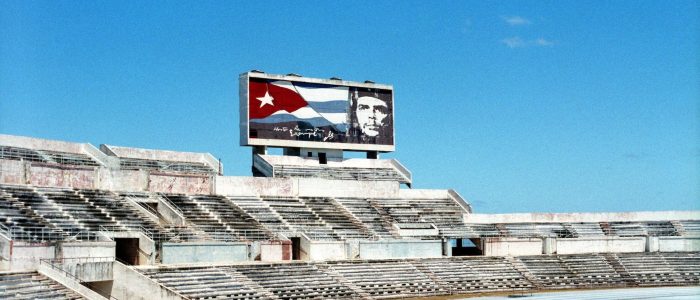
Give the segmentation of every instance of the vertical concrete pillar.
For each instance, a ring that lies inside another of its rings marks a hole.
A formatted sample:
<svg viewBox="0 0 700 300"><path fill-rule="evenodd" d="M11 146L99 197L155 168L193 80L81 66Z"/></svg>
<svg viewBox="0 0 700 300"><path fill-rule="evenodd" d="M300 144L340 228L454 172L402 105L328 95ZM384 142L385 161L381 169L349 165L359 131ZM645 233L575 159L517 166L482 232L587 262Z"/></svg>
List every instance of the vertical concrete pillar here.
<svg viewBox="0 0 700 300"><path fill-rule="evenodd" d="M658 252L659 250L659 237L653 236L647 236L646 239L645 252Z"/></svg>
<svg viewBox="0 0 700 300"><path fill-rule="evenodd" d="M443 256L450 257L452 256L452 248L450 239L443 239L442 243L443 247Z"/></svg>
<svg viewBox="0 0 700 300"><path fill-rule="evenodd" d="M543 239L543 244L542 242L543 248L543 254L556 254L557 252L557 239L552 237L547 237Z"/></svg>

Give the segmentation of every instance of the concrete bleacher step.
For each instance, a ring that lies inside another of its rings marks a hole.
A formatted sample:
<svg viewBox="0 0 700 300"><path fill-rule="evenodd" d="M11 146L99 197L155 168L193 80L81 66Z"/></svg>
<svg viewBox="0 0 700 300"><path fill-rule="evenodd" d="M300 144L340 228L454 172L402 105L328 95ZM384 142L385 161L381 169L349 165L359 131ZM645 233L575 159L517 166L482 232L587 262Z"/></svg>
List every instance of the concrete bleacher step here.
<svg viewBox="0 0 700 300"><path fill-rule="evenodd" d="M506 259L512 266L515 270L532 284L535 288L539 289L543 289L544 287L534 275L530 272L525 264L520 260L516 258L511 256L507 256Z"/></svg>
<svg viewBox="0 0 700 300"><path fill-rule="evenodd" d="M605 259L612 267L616 273L620 275L621 278L626 285L632 287L638 287L639 285L637 281L632 277L626 269L620 262L616 254L612 253L606 253L602 255Z"/></svg>
<svg viewBox="0 0 700 300"><path fill-rule="evenodd" d="M67 299L71 300L76 299L84 299L82 297L66 287L35 271L29 272L0 272L0 299Z"/></svg>

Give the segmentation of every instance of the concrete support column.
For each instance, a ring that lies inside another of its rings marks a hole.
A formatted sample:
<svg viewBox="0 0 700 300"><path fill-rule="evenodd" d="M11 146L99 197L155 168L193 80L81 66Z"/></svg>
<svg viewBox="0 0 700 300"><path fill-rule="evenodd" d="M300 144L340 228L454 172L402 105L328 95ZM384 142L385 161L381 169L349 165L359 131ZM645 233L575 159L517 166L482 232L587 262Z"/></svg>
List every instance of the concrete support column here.
<svg viewBox="0 0 700 300"><path fill-rule="evenodd" d="M645 252L659 252L660 247L659 244L659 237L653 236L647 236L646 239Z"/></svg>
<svg viewBox="0 0 700 300"><path fill-rule="evenodd" d="M552 237L547 237L543 239L543 254L556 254L557 252L557 239Z"/></svg>
<svg viewBox="0 0 700 300"><path fill-rule="evenodd" d="M452 256L452 250L451 243L450 239L444 239L442 243L443 247L443 256L450 257Z"/></svg>

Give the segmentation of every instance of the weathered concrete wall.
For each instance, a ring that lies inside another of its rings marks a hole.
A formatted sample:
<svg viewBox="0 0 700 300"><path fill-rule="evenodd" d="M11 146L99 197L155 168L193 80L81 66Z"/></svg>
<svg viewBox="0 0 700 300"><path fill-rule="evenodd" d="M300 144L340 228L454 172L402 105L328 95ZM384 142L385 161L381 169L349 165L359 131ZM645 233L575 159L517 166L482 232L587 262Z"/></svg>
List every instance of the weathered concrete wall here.
<svg viewBox="0 0 700 300"><path fill-rule="evenodd" d="M683 220L700 220L700 211L642 211L638 212L614 212L592 213L525 213L503 214L469 214L465 221L469 223L522 223L539 222L543 223L550 222L605 222L624 221L628 222L641 221L660 221Z"/></svg>
<svg viewBox="0 0 700 300"><path fill-rule="evenodd" d="M265 241L260 243L260 261L287 261L291 260L291 256L292 246L290 241Z"/></svg>
<svg viewBox="0 0 700 300"><path fill-rule="evenodd" d="M581 238L560 238L556 240L556 244L557 254L569 254L592 253L603 253L608 252L615 253L638 252L645 252L646 244L646 237L611 237L605 236L603 237Z"/></svg>
<svg viewBox="0 0 700 300"><path fill-rule="evenodd" d="M213 190L213 184L212 177L208 176L160 174L155 174L151 173L148 177L148 190L152 192L171 193L200 194L210 194Z"/></svg>
<svg viewBox="0 0 700 300"><path fill-rule="evenodd" d="M700 251L700 237L659 237L655 240L658 242L658 251L665 252L672 252L676 251L683 252Z"/></svg>
<svg viewBox="0 0 700 300"><path fill-rule="evenodd" d="M112 241L86 241L82 242L63 242L59 244L61 256L63 258L107 257L114 258L115 256L116 243Z"/></svg>
<svg viewBox="0 0 700 300"><path fill-rule="evenodd" d="M162 248L162 264L168 264L191 263L204 262L210 263L223 262L233 262L248 261L248 246L246 243L206 242L188 242L184 243L163 243Z"/></svg>
<svg viewBox="0 0 700 300"><path fill-rule="evenodd" d="M25 163L21 161L10 160L0 159L0 183L7 184L26 184Z"/></svg>
<svg viewBox="0 0 700 300"><path fill-rule="evenodd" d="M225 195L249 195L253 196L257 195L276 196L293 196L297 194L292 178L273 178L249 177L216 176L215 191L216 194Z"/></svg>
<svg viewBox="0 0 700 300"><path fill-rule="evenodd" d="M91 282L96 281L104 281L113 279L113 261L104 261L94 262L74 260L65 260L62 266L62 270L83 281Z"/></svg>
<svg viewBox="0 0 700 300"><path fill-rule="evenodd" d="M97 172L95 168L81 167L73 167L30 163L26 163L28 167L25 167L25 175L27 179L27 183L38 186L68 187L79 188L96 188L96 174Z"/></svg>
<svg viewBox="0 0 700 300"><path fill-rule="evenodd" d="M362 181L340 180L330 180L319 178L294 178L295 183L298 187L298 196L323 197L393 197L397 195L400 189L400 185L398 182L384 181Z"/></svg>
<svg viewBox="0 0 700 300"><path fill-rule="evenodd" d="M438 240L434 241L420 240L401 240L399 241L361 241L359 244L359 257L362 259L379 259L402 258L419 258L442 257L442 242Z"/></svg>
<svg viewBox="0 0 700 300"><path fill-rule="evenodd" d="M330 180L318 178L281 178L247 177L216 176L215 190L214 193L224 195L252 195L275 196L315 196L322 197L326 196L343 197L396 197L399 192L399 182L379 181L360 181L338 180Z"/></svg>
<svg viewBox="0 0 700 300"><path fill-rule="evenodd" d="M542 254L543 248L542 239L538 238L482 238L482 248L484 256L507 256L530 255L537 255Z"/></svg>
<svg viewBox="0 0 700 300"><path fill-rule="evenodd" d="M31 243L12 241L9 247L9 261L7 264L7 270L28 270L37 268L41 259L51 259L55 257L56 249L55 245L47 243Z"/></svg>
<svg viewBox="0 0 700 300"><path fill-rule="evenodd" d="M311 241L309 244L309 260L319 261L324 260L338 260L347 259L347 244L342 241Z"/></svg>
<svg viewBox="0 0 700 300"><path fill-rule="evenodd" d="M148 185L148 172L141 170L117 170L105 168L100 168L98 171L98 185L100 189L104 189L118 191L147 191Z"/></svg>
<svg viewBox="0 0 700 300"><path fill-rule="evenodd" d="M439 231L437 228L430 226L430 228L409 228L413 227L408 224L393 224L394 229L397 230L398 234L403 237L410 237L431 236L435 236L439 235ZM431 224L425 224L426 226Z"/></svg>
<svg viewBox="0 0 700 300"><path fill-rule="evenodd" d="M186 299L177 293L159 284L129 267L118 262L114 262L113 271L113 276L114 280L112 285L111 296L117 299L133 299L156 300L167 300Z"/></svg>

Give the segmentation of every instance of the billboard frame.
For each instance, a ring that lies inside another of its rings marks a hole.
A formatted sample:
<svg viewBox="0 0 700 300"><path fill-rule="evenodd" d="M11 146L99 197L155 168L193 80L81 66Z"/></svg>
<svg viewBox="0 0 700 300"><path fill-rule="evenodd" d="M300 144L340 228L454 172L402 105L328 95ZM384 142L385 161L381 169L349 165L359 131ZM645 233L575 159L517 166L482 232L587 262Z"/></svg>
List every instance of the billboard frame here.
<svg viewBox="0 0 700 300"><path fill-rule="evenodd" d="M391 85L372 83L364 83L332 79L323 79L303 77L292 75L282 75L253 72L252 71L243 73L239 75L239 112L240 146L263 146L285 148L333 149L335 150L391 152L395 151L395 146L396 142L395 135L396 128L395 123L395 107L393 86ZM392 145L363 144L355 143L342 143L311 141L302 141L256 138L250 138L249 123L250 119L249 114L249 95L248 90L250 78L254 78L274 80L279 80L332 85L389 90L391 91L392 111Z"/></svg>

